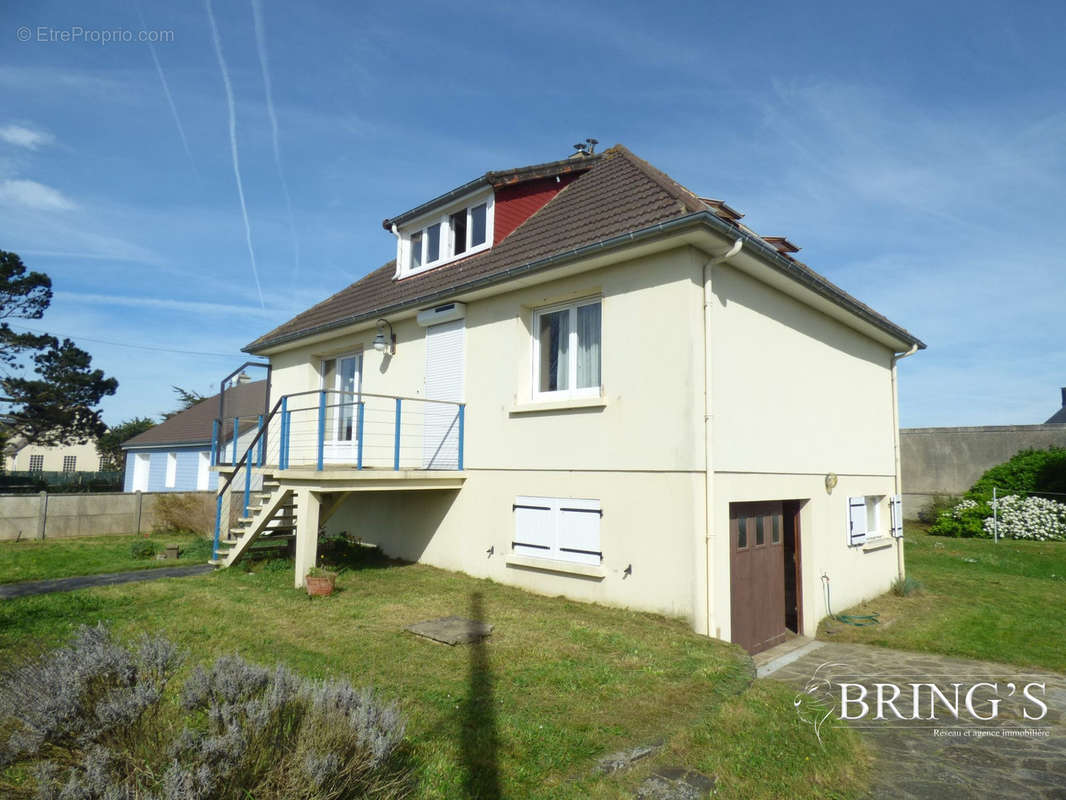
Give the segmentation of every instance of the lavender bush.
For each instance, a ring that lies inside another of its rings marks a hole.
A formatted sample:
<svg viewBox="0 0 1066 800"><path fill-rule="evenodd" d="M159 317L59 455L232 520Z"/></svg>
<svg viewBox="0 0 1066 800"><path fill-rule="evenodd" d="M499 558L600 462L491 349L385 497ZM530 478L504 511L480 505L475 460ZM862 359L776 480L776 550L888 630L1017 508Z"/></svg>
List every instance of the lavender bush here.
<svg viewBox="0 0 1066 800"><path fill-rule="evenodd" d="M144 638L129 648L116 643L104 626L80 628L71 644L20 664L0 678L0 796L42 800L248 800L330 800L343 797L396 798L406 795L407 779L400 763L404 726L396 707L378 701L370 690L357 690L343 682L309 681L280 666L271 670L232 656L219 658L208 668L196 667L180 692L167 691L181 659L174 645L162 638ZM32 775L31 781L4 780L17 773Z"/></svg>

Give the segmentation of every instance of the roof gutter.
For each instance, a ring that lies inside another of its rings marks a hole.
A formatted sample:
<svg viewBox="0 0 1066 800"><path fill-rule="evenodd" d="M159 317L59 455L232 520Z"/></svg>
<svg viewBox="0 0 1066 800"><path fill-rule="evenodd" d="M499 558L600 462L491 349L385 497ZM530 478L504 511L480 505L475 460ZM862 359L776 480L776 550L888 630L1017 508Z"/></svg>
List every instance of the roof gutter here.
<svg viewBox="0 0 1066 800"><path fill-rule="evenodd" d="M128 444L124 443L119 447L123 450L129 450L152 449L176 447L207 446L211 445L211 439L205 440L160 442L156 443L136 444Z"/></svg>
<svg viewBox="0 0 1066 800"><path fill-rule="evenodd" d="M865 321L900 340L924 349L925 345L906 331L871 314L869 310L844 296L835 287L810 275L754 235L728 224L709 211L698 211L544 258L476 279L408 301L374 309L369 312L279 336L256 346L247 345L241 350L255 355L268 348L332 330L345 327L410 308L425 305L527 274L543 270L562 263L702 224L730 240L739 239L759 252L772 266L826 299L850 311Z"/></svg>

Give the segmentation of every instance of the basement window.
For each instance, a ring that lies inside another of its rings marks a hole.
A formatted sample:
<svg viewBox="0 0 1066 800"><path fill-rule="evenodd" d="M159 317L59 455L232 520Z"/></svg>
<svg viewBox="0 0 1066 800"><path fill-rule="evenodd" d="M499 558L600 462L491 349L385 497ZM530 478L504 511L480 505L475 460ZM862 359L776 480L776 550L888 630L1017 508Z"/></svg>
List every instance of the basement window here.
<svg viewBox="0 0 1066 800"><path fill-rule="evenodd" d="M513 553L517 555L595 566L601 565L600 525L602 514L600 500L587 499L521 496L516 498L513 508L515 521L514 538L512 545Z"/></svg>
<svg viewBox="0 0 1066 800"><path fill-rule="evenodd" d="M400 266L398 277L406 277L488 249L492 238L494 201L491 194L482 193L425 216L399 231L397 262Z"/></svg>
<svg viewBox="0 0 1066 800"><path fill-rule="evenodd" d="M884 536L887 531L881 530L880 507L885 495L869 495L848 498L848 546L860 546L871 540Z"/></svg>

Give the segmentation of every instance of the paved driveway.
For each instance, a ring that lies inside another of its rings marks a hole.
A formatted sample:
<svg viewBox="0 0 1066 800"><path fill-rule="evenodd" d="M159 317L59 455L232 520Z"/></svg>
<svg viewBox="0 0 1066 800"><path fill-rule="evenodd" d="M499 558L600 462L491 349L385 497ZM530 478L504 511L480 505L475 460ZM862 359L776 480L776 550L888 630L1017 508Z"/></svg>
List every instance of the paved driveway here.
<svg viewBox="0 0 1066 800"><path fill-rule="evenodd" d="M126 572L33 581L25 581L17 583L0 584L0 598L11 598L58 592L62 592L117 584L205 574L214 570L213 566L206 564L188 566L144 569Z"/></svg>
<svg viewBox="0 0 1066 800"><path fill-rule="evenodd" d="M868 692L864 699L870 712L850 723L860 730L874 749L875 761L871 797L898 800L983 798L1066 798L1066 676L1012 666L853 644L822 643L766 676L823 698L839 713L841 682L861 684ZM897 719L888 706L882 706L884 720L875 720L877 683L883 683L882 697L889 700L895 691L887 684L899 684L904 691L893 705L904 719L914 715L914 683L927 685L919 688L919 714L928 718L933 695L927 684L935 684L953 704L955 699L955 684L959 684L960 712L957 720L937 698L937 720ZM972 691L972 712L964 706L966 694L975 683L996 684L998 695L985 685ZM1039 698L1048 708L1040 720L1025 719L1024 712L1039 716L1042 708L1031 697ZM863 707L853 701L847 707L850 717L859 717ZM850 699L858 698L863 689L851 685L847 690ZM1025 697L1026 685L1043 682L1045 689L1030 687ZM817 716L807 714L813 725ZM995 696L1001 701L993 708Z"/></svg>

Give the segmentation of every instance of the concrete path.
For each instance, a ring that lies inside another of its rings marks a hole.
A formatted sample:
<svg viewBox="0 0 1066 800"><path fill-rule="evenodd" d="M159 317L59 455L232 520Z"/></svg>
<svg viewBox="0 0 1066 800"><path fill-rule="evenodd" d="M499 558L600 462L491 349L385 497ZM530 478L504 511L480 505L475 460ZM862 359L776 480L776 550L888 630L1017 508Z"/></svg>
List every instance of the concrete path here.
<svg viewBox="0 0 1066 800"><path fill-rule="evenodd" d="M797 688L798 713L813 725L818 722L817 714L803 714L805 697L813 695L831 706L839 717L842 682L864 686L869 713L849 723L859 730L872 746L875 759L870 797L879 799L918 800L978 798L1033 798L1066 800L1066 676L1040 670L862 645L825 642L797 648L783 658L770 658L760 673L773 680L783 681ZM929 720L932 690L919 688L918 713L927 719L914 719L913 684L934 684L954 703L955 685L959 684L961 705L958 719L938 699L935 720ZM883 719L876 720L878 683L883 684L882 696L891 700L895 684L904 690L894 704L900 719L882 704ZM978 687L973 694L972 712L964 706L967 692L976 683L996 685ZM849 717L859 717L863 707L854 702L848 704ZM1042 708L1031 697L1039 698L1048 708L1039 720L1027 719L1024 712L1041 717ZM847 687L849 699L858 698L863 689L854 685ZM1025 697L1027 685L1043 683L1045 688L1030 687Z"/></svg>
<svg viewBox="0 0 1066 800"><path fill-rule="evenodd" d="M177 577L183 577L203 574L213 571L214 567L207 564L189 566L147 569L116 573L4 584L0 584L0 598L11 598L58 592L62 592L102 586Z"/></svg>

